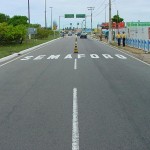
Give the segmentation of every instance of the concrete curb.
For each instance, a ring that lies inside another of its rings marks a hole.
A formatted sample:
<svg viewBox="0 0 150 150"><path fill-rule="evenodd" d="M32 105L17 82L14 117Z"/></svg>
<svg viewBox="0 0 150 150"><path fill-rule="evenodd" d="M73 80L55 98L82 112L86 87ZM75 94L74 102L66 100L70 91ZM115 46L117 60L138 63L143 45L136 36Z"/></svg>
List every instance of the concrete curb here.
<svg viewBox="0 0 150 150"><path fill-rule="evenodd" d="M61 38L57 38L57 39L52 40L45 43L43 43L39 45L29 48L19 52L20 53L15 53L13 54L0 59L0 63L7 61L16 57L22 55L35 49L41 47L48 45L48 44L57 40Z"/></svg>
<svg viewBox="0 0 150 150"><path fill-rule="evenodd" d="M11 60L9 59L13 59L13 58L18 56L18 53L14 53L14 54L8 56L0 59L0 63L6 61Z"/></svg>

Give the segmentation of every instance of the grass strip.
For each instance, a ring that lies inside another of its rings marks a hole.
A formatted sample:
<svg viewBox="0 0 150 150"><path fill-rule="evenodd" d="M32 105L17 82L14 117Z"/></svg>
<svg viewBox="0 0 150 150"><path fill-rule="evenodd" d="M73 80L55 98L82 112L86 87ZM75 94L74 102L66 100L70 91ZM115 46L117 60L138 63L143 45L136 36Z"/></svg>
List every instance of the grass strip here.
<svg viewBox="0 0 150 150"><path fill-rule="evenodd" d="M44 39L34 39L22 41L24 42L21 44L14 44L4 45L0 45L0 58L2 58L10 55L14 53L17 53L21 51L35 46L46 42L50 41L59 37L60 36L55 36L55 38L52 36L48 37L50 38Z"/></svg>

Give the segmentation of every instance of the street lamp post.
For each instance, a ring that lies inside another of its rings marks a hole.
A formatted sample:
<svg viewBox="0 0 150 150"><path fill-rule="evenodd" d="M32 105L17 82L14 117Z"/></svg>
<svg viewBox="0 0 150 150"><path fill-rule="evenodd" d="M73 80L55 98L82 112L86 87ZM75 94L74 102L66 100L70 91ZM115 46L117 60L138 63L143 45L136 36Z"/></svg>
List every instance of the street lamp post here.
<svg viewBox="0 0 150 150"><path fill-rule="evenodd" d="M92 32L92 13L95 7L87 7L89 11L90 9L91 11L91 34Z"/></svg>
<svg viewBox="0 0 150 150"><path fill-rule="evenodd" d="M81 24L82 26L81 27L83 31L84 28L86 26L82 23L85 21L85 25L86 23L86 21L87 20L83 20Z"/></svg>
<svg viewBox="0 0 150 150"><path fill-rule="evenodd" d="M62 17L64 16L59 16L59 32L60 34L60 29L61 21L61 17Z"/></svg>
<svg viewBox="0 0 150 150"><path fill-rule="evenodd" d="M51 8L51 30L53 30L53 26L52 15L52 8L54 7L48 7Z"/></svg>
<svg viewBox="0 0 150 150"><path fill-rule="evenodd" d="M86 29L86 18L87 16L85 14L85 31Z"/></svg>
<svg viewBox="0 0 150 150"><path fill-rule="evenodd" d="M47 24L46 11L46 0L45 1L45 28L47 28Z"/></svg>
<svg viewBox="0 0 150 150"><path fill-rule="evenodd" d="M28 1L28 19L30 25L30 4L29 0Z"/></svg>
<svg viewBox="0 0 150 150"><path fill-rule="evenodd" d="M62 16L59 16L59 34L60 32L60 17Z"/></svg>

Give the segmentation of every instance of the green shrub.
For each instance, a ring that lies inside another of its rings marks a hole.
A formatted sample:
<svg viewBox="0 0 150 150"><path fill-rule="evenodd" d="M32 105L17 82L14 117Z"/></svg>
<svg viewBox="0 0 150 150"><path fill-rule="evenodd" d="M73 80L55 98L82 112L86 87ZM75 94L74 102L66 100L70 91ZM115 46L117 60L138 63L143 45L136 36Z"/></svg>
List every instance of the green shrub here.
<svg viewBox="0 0 150 150"><path fill-rule="evenodd" d="M35 37L38 39L41 39L48 38L50 34L50 30L43 28L37 28L37 33Z"/></svg>
<svg viewBox="0 0 150 150"><path fill-rule="evenodd" d="M25 38L26 34L27 30L26 32L26 27L23 25L18 25L14 27L13 25L9 25L6 23L1 23L0 26L0 44L4 44L15 43L22 43L22 40Z"/></svg>

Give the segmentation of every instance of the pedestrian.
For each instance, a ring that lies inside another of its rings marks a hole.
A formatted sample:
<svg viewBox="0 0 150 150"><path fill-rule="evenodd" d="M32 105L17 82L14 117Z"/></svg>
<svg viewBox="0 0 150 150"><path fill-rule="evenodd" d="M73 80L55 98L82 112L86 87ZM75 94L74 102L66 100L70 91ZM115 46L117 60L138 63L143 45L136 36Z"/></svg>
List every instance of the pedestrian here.
<svg viewBox="0 0 150 150"><path fill-rule="evenodd" d="M120 46L121 42L121 35L119 31L118 34L117 33L116 37L118 41L118 46Z"/></svg>
<svg viewBox="0 0 150 150"><path fill-rule="evenodd" d="M126 35L124 31L123 32L122 37L123 43L123 47L125 47L125 45Z"/></svg>
<svg viewBox="0 0 150 150"><path fill-rule="evenodd" d="M105 38L107 41L108 42L109 31L107 29L105 33Z"/></svg>

